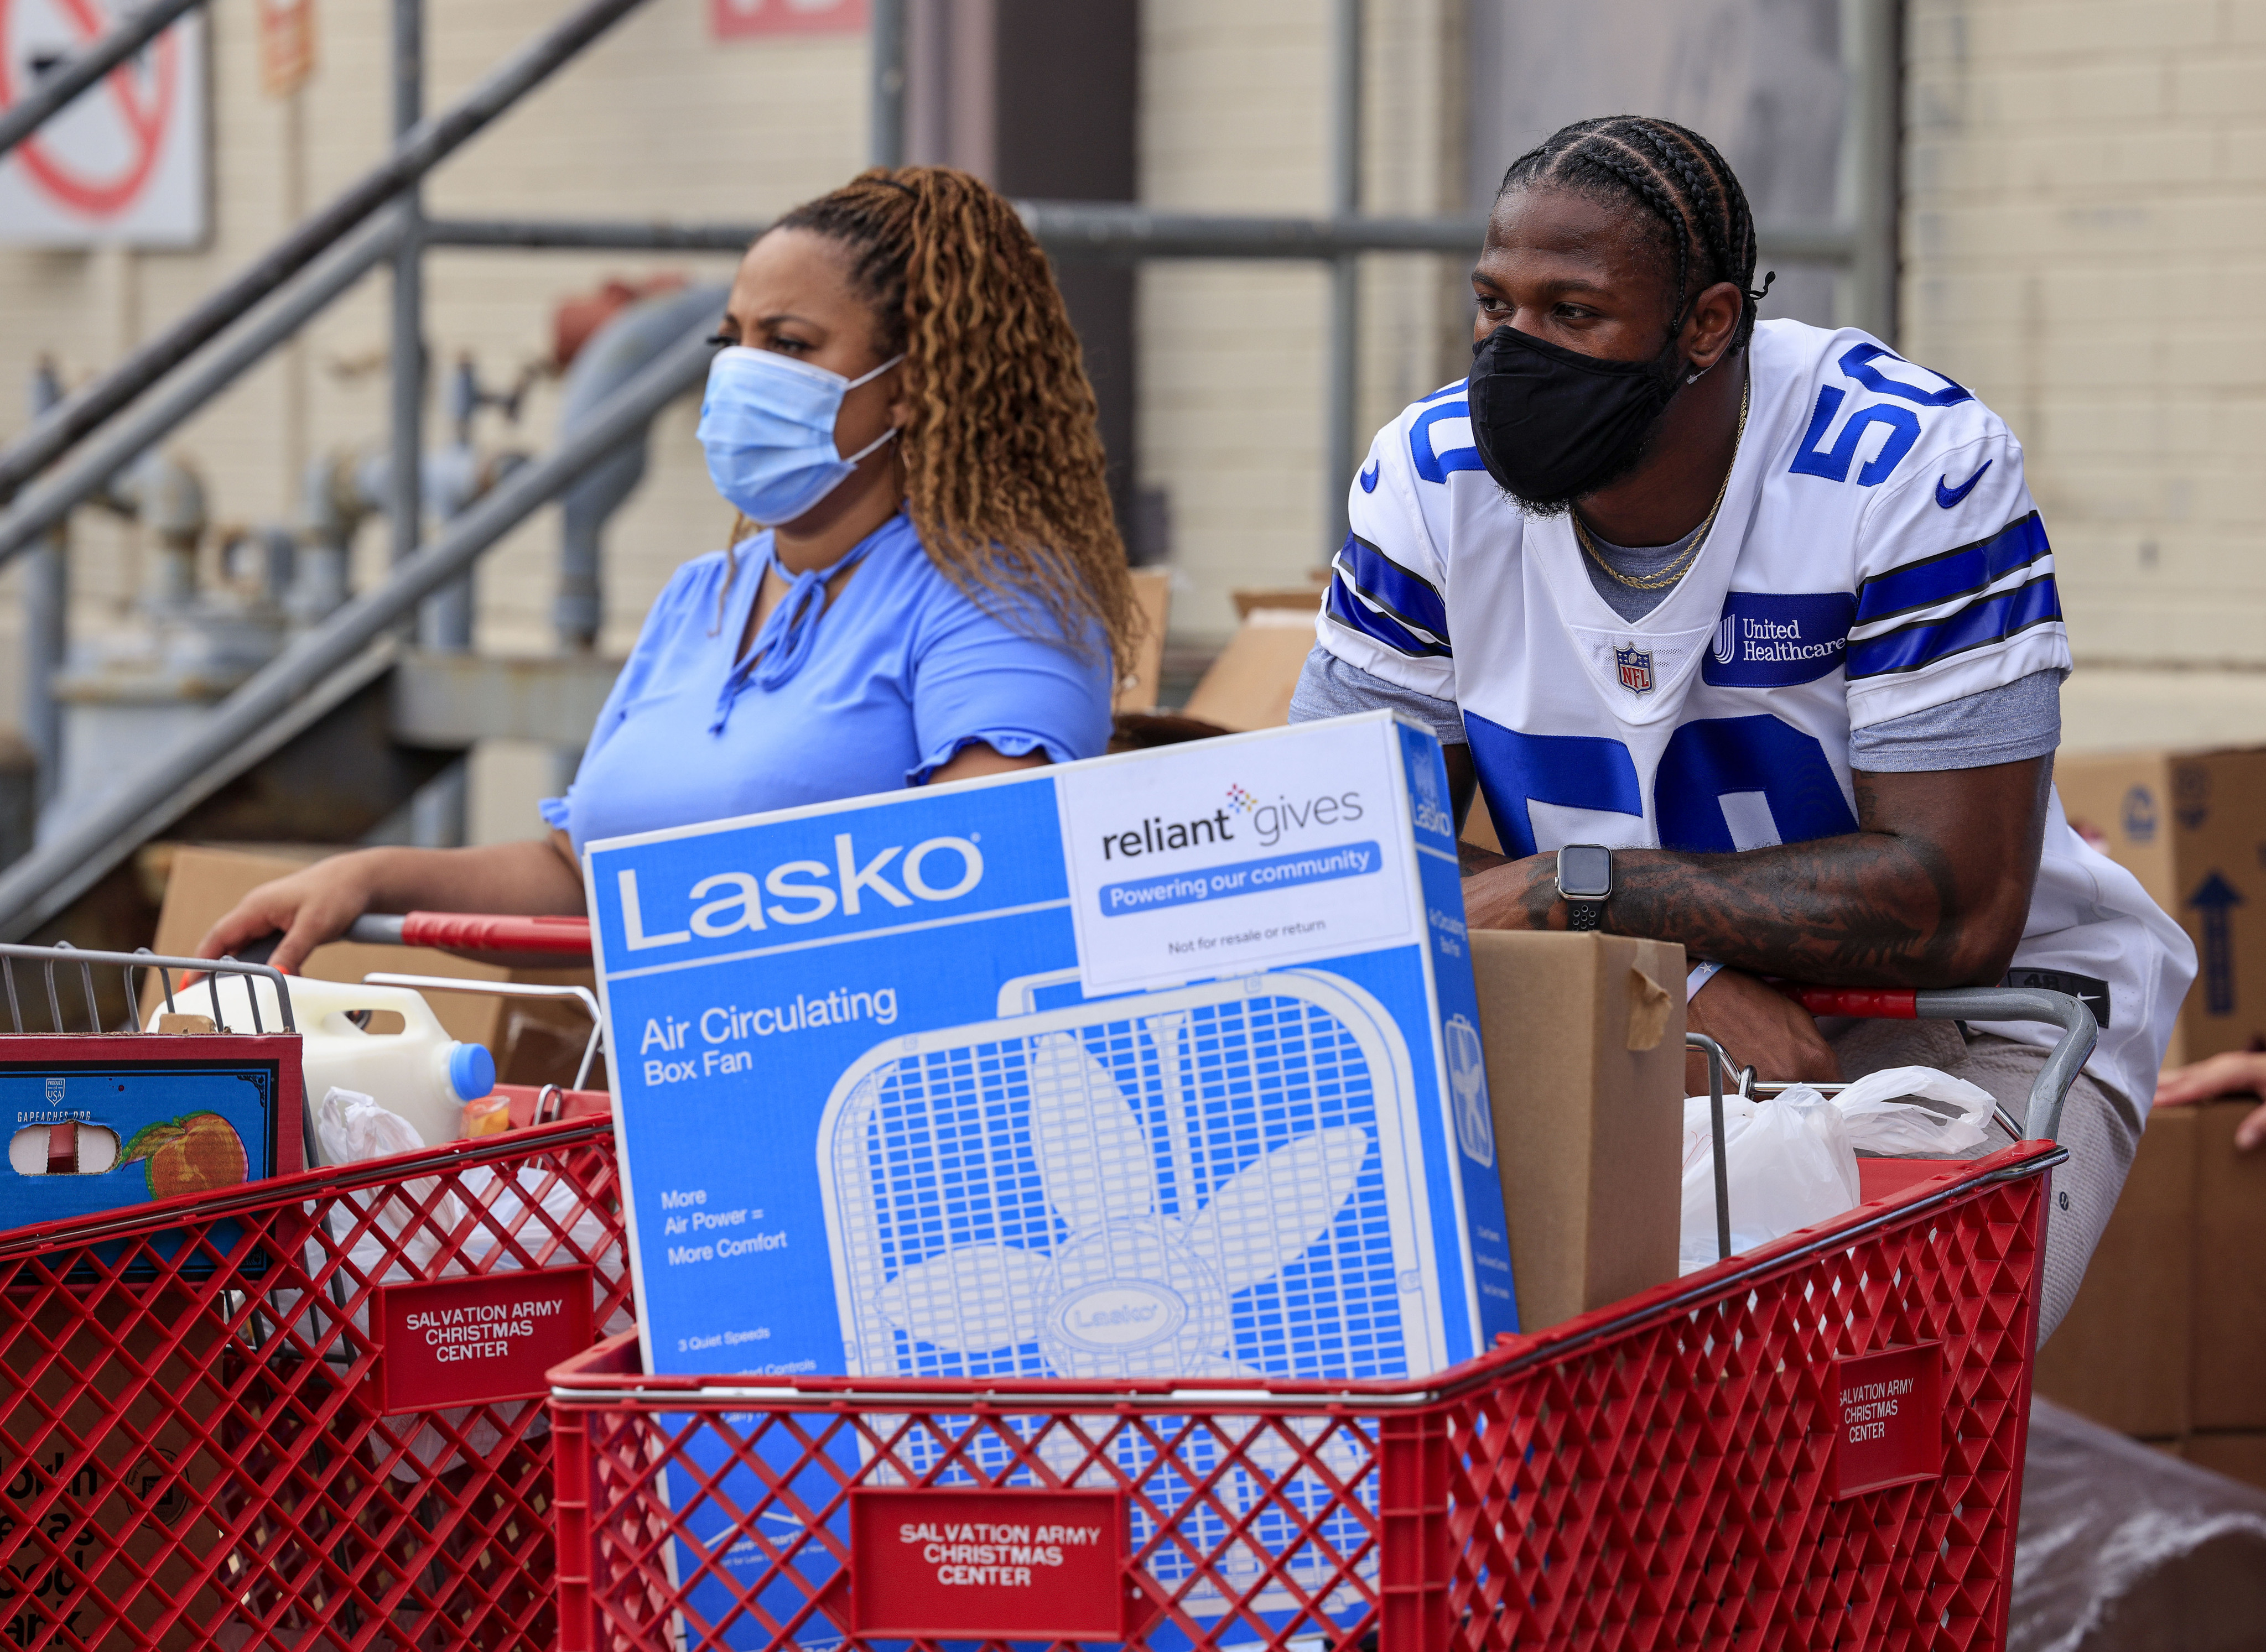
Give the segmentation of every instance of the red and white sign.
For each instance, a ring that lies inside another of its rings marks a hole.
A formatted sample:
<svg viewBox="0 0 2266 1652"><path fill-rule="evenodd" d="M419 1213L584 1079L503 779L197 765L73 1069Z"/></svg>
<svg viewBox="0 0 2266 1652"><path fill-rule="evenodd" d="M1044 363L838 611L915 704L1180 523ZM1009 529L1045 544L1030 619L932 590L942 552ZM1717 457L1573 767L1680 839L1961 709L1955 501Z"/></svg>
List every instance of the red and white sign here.
<svg viewBox="0 0 2266 1652"><path fill-rule="evenodd" d="M205 24L201 13L178 22L0 159L0 244L55 247L116 244L181 248L202 242L208 228L208 156ZM0 108L11 107L48 72L108 33L128 9L127 0L0 0Z"/></svg>
<svg viewBox="0 0 2266 1652"><path fill-rule="evenodd" d="M1129 1536L1122 1492L855 1488L850 1492L852 1612L857 1637L1122 1641L1134 1631L1129 1619L1135 1596L1127 1574Z"/></svg>
<svg viewBox="0 0 2266 1652"><path fill-rule="evenodd" d="M1832 1360L1825 1378L1827 1416L1834 1428L1831 1497L1835 1501L1883 1488L1936 1478L1943 1471L1942 1390L1944 1360L1941 1343L1933 1342Z"/></svg>
<svg viewBox="0 0 2266 1652"><path fill-rule="evenodd" d="M710 0L711 34L719 39L798 34L857 33L865 32L868 25L867 0Z"/></svg>
<svg viewBox="0 0 2266 1652"><path fill-rule="evenodd" d="M380 1286L374 1329L384 1354L380 1366L382 1410L388 1414L546 1396L545 1373L551 1366L583 1351L591 1344L592 1268L582 1266L518 1271Z"/></svg>

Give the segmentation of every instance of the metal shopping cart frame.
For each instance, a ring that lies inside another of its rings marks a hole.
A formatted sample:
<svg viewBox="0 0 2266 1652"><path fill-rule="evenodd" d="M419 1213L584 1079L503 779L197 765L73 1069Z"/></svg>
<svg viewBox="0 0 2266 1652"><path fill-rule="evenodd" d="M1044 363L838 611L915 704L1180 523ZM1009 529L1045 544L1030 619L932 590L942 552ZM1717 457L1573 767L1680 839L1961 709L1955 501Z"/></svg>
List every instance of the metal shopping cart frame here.
<svg viewBox="0 0 2266 1652"><path fill-rule="evenodd" d="M2005 1638L2050 1170L2067 1156L2048 1136L2096 1033L2085 1006L2061 994L1992 989L1947 993L1803 992L1816 1014L2050 1022L2063 1032L2031 1097L2037 1134L1974 1162L1929 1164L1912 1184L1853 1212L1420 1380L1356 1383L978 1380L644 1376L633 1336L615 1338L551 1372L559 1447L561 1652L612 1648L1123 1641L1142 1646L1418 1652L1526 1645L1698 1644L1999 1647ZM903 1583L929 1562L874 1538L873 1512L940 1507L977 1490L1071 1515L1115 1500L1129 1552L1107 1577L1049 1572L1020 1621L918 1618ZM691 1548L697 1507L727 1532Z"/></svg>
<svg viewBox="0 0 2266 1652"><path fill-rule="evenodd" d="M34 1647L475 1648L547 1652L552 1642L551 1449L539 1358L517 1392L442 1405L402 1394L399 1326L492 1289L507 1303L555 1299L582 1339L628 1306L628 1274L609 1118L579 1119L0 1233L0 1449L9 1497L0 1521L0 1621L11 1641ZM0 984L38 964L59 1037L26 1032L13 1044L229 1044L218 993L177 987L172 972L238 972L268 979L289 1028L289 982L264 964L22 947L0 947ZM135 969L160 968L170 1012L200 1011L208 996L223 1037L99 1033L92 969ZM91 1035L69 1030L63 1015L79 967ZM1 990L20 1034L24 1004Z"/></svg>

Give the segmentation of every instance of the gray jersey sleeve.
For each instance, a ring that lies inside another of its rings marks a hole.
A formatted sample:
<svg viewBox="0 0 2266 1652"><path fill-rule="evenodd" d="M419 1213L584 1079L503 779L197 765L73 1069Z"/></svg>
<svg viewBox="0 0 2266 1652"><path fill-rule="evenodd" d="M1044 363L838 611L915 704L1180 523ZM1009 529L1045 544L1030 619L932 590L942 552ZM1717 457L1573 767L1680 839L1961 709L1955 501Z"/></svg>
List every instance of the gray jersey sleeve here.
<svg viewBox="0 0 2266 1652"><path fill-rule="evenodd" d="M1458 707L1451 701L1436 698L1392 684L1357 668L1319 644L1309 653L1290 705L1289 720L1293 724L1385 709L1395 710L1430 728L1443 746L1468 744Z"/></svg>
<svg viewBox="0 0 2266 1652"><path fill-rule="evenodd" d="M2059 688L2065 672L2052 667L2019 678L2014 681L1918 712L1852 731L1851 766L1855 770L1877 773L1932 772L1976 768L2025 760L2054 752L2060 740Z"/></svg>

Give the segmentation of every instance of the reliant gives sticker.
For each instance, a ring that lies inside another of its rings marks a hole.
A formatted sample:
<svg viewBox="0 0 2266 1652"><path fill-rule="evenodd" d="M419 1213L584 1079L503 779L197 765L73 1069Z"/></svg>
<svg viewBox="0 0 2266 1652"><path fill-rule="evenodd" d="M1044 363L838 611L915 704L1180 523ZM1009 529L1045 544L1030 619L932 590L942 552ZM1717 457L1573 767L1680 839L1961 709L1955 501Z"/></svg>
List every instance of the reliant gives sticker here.
<svg viewBox="0 0 2266 1652"><path fill-rule="evenodd" d="M1408 834L1390 727L1375 724L1296 731L1265 743L1236 743L1210 753L1191 749L1173 764L1064 769L1058 781L1084 985L1088 992L1122 991L1226 976L1283 959L1408 942L1414 937L1404 875L1383 846Z"/></svg>

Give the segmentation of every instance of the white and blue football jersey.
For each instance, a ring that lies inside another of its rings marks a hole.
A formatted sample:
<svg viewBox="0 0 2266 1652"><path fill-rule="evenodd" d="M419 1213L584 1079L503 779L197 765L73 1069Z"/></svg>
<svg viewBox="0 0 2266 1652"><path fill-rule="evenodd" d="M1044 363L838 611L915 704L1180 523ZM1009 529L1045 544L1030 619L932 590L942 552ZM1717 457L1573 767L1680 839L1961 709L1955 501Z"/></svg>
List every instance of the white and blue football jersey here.
<svg viewBox="0 0 2266 1652"><path fill-rule="evenodd" d="M1506 852L1516 857L1575 842L1729 852L1849 833L1858 828L1850 763L1852 732L2071 664L2048 537L2024 481L2021 448L2002 421L1959 384L1901 359L1867 334L1773 320L1753 332L1750 413L1716 521L1697 560L1662 602L1638 622L1621 619L1594 589L1568 516L1529 517L1488 476L1474 447L1461 382L1414 403L1378 434L1349 492L1350 527L1317 629L1322 646L1363 673L1459 706L1485 800ZM2084 991L2104 1025L2093 1069L2144 1110L2195 959L2187 937L2124 871L2072 833L2055 798L2029 918L2012 979ZM2050 1030L2011 1024L1989 1029L2028 1042L2051 1042Z"/></svg>

